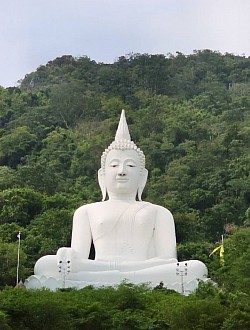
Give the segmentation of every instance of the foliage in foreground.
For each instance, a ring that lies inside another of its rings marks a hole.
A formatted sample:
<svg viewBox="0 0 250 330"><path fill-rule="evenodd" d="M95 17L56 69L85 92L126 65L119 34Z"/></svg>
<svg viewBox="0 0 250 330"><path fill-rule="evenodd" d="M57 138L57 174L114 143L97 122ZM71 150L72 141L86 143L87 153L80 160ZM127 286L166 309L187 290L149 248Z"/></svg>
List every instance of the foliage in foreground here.
<svg viewBox="0 0 250 330"><path fill-rule="evenodd" d="M237 293L233 295L224 291L217 289L210 284L202 284L196 293L186 297L165 289L151 290L144 286L135 286L128 284L122 284L117 288L102 288L96 289L89 287L78 291L67 289L51 292L47 290L35 291L17 288L13 289L7 288L0 292L0 317L3 321L1 329L24 329L28 330L57 329L115 329L127 330L138 329L200 329L215 330L219 329L228 330L237 328L243 330L249 329L250 321L249 313L250 309L248 295Z"/></svg>

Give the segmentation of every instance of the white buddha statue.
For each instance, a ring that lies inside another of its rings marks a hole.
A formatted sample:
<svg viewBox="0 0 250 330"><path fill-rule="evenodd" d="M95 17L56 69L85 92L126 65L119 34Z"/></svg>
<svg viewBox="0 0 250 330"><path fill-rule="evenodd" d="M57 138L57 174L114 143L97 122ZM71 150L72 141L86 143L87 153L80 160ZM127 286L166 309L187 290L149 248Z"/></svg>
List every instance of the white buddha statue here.
<svg viewBox="0 0 250 330"><path fill-rule="evenodd" d="M73 223L71 247L63 247L58 250L56 255L44 256L37 261L34 271L35 275L28 278L25 284L27 288L35 288L46 287L52 289L64 286L81 288L88 285L100 286L105 285L116 285L125 280L134 284L147 283L153 287L163 282L165 287L181 292L184 288L188 291L192 291L197 288L198 280L206 280L207 268L202 262L196 260L177 262L175 227L172 214L166 208L141 200L141 196L147 180L147 171L145 167L145 157L143 153L131 140L123 109L115 139L101 157L101 167L98 173L98 178L103 197L103 201L85 205L77 209L74 215ZM95 249L95 260L88 260L92 241Z"/></svg>

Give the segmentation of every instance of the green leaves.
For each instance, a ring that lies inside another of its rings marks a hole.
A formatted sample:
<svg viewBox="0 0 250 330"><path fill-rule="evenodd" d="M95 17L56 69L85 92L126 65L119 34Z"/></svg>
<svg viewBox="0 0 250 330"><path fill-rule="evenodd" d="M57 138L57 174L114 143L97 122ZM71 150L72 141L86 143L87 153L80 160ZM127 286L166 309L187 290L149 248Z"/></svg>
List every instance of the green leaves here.
<svg viewBox="0 0 250 330"><path fill-rule="evenodd" d="M250 228L245 228L243 229L235 229L232 235L225 239L224 249L225 249L224 257L225 259L225 267L221 269L219 268L215 274L219 281L229 290L238 290L247 294L249 294L250 282L249 278L250 266Z"/></svg>
<svg viewBox="0 0 250 330"><path fill-rule="evenodd" d="M31 133L27 127L23 126L24 127L18 127L9 131L0 138L0 165L7 165L15 169L23 157L27 155L32 149L37 141L36 135Z"/></svg>
<svg viewBox="0 0 250 330"><path fill-rule="evenodd" d="M12 286L16 286L17 266L18 243L17 237L15 243L5 243L0 240L0 265L1 263L0 272L0 288L1 288L7 285ZM19 279L24 281L24 280L28 274L26 269L25 266L24 267L27 257L26 253L21 248L20 253L20 260L21 262L19 270Z"/></svg>
<svg viewBox="0 0 250 330"><path fill-rule="evenodd" d="M33 219L35 215L40 213L42 209L42 195L34 190L27 188L14 188L0 192L0 220L1 224L6 223L14 223L18 224L22 226L26 226Z"/></svg>
<svg viewBox="0 0 250 330"><path fill-rule="evenodd" d="M172 329L176 330L185 329L202 329L213 330L220 329L231 330L241 325L241 329L247 330L249 326L249 296L239 292L230 294L217 288L210 283L201 285L197 291L189 296L183 296L175 292L170 294L165 290L151 290L144 286L137 286L125 283L116 288L109 287L96 289L89 286L81 290L64 289L53 292L46 290L24 290L20 288L12 289L10 288L0 291L0 316L4 321L6 328L38 329L114 329L124 330L129 329Z"/></svg>

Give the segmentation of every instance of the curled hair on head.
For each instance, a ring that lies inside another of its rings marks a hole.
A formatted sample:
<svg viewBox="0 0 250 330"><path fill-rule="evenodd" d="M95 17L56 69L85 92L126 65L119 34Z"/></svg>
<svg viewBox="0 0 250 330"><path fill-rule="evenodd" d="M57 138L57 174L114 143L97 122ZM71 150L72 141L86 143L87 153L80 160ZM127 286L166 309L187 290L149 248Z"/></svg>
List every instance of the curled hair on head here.
<svg viewBox="0 0 250 330"><path fill-rule="evenodd" d="M137 147L133 141L125 140L121 140L119 141L113 141L110 145L103 153L101 157L101 167L105 173L105 166L106 160L108 153L112 150L133 150L137 152L139 156L140 160L140 166L141 172L145 167L145 156L141 149Z"/></svg>

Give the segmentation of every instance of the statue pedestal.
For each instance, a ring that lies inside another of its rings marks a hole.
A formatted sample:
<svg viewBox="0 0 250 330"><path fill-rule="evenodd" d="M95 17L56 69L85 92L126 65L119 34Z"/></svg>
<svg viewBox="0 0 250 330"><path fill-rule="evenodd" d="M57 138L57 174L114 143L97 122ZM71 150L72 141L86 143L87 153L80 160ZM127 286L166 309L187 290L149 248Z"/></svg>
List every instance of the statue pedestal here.
<svg viewBox="0 0 250 330"><path fill-rule="evenodd" d="M32 275L26 280L24 284L27 289L48 289L52 291L56 291L57 289L66 288L70 288L81 289L88 286L92 286L96 288L106 287L109 286L116 287L121 283L109 282L95 282L77 281L58 279L51 277L47 277L43 275L41 276ZM164 283L164 288L166 288L187 295L197 289L199 284L200 280L194 280L187 282L182 283L180 279L180 282L170 283ZM150 288L155 288L160 283L155 283L149 282L151 283L146 283ZM132 283L138 285L143 283Z"/></svg>

